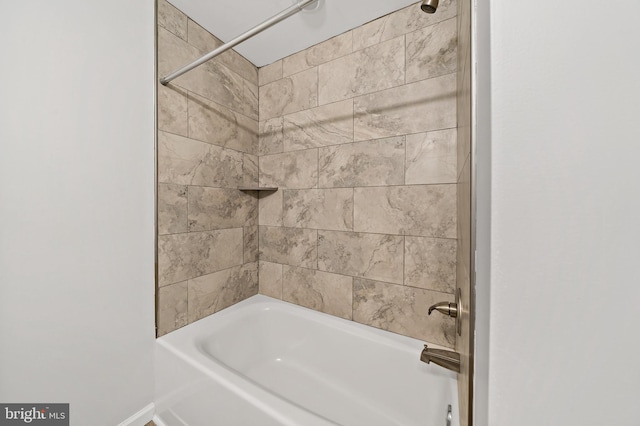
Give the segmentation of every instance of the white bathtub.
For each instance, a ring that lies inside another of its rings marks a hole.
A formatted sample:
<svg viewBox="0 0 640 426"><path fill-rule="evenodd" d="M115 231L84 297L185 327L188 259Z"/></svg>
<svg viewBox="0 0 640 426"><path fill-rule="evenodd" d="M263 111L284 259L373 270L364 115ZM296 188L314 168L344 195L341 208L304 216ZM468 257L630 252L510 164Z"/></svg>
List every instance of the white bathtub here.
<svg viewBox="0 0 640 426"><path fill-rule="evenodd" d="M193 426L269 426L273 425L310 426L340 425L359 426L445 426L448 406L453 408L453 426L458 426L458 408L456 374L437 366L418 361L423 342L345 320L263 296L258 295L158 339L156 365L156 423L160 426L188 425Z"/></svg>

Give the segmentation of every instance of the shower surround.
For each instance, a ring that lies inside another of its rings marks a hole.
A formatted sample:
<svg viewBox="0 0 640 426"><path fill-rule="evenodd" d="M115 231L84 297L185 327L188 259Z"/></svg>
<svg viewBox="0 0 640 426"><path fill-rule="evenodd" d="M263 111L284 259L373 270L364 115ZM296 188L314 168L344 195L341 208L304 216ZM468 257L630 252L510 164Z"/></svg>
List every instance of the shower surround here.
<svg viewBox="0 0 640 426"><path fill-rule="evenodd" d="M237 302L258 292L340 317L453 348L455 344L454 320L439 315L427 316L426 309L432 302L453 301L456 281L458 167L456 105L457 40L456 1L445 0L435 15L425 15L415 4L259 69L232 51L159 88L158 177L159 253L158 334L164 334ZM159 74L164 75L217 47L221 43L168 3L159 0ZM279 186L277 193L244 193L236 189L239 185Z"/></svg>
<svg viewBox="0 0 640 426"><path fill-rule="evenodd" d="M415 4L259 69L259 157L260 185L280 187L280 191L259 196L260 293L368 325L451 347L455 344L454 320L439 315L427 316L427 306L440 301L454 301L456 274L457 133L456 128L457 10L456 1L442 1L437 14L425 15Z"/></svg>
<svg viewBox="0 0 640 426"><path fill-rule="evenodd" d="M238 302L258 292L258 197L236 190L239 185L256 185L258 181L258 69L234 51L230 51L175 80L167 86L158 85L158 284L157 321L158 335L162 335ZM222 43L166 1L158 0L158 74L164 75L214 49Z"/></svg>

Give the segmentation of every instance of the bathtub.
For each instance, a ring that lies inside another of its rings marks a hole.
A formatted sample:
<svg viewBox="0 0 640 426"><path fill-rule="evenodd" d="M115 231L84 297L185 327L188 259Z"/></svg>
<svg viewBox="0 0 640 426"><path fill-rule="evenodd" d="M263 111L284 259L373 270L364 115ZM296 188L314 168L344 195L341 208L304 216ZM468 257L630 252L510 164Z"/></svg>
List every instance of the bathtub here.
<svg viewBox="0 0 640 426"><path fill-rule="evenodd" d="M158 339L156 349L156 414L154 420L158 426L277 426L325 426L329 425L370 426L447 426L447 409L452 406L452 426L458 426L458 408L456 374L437 366L418 361L423 342L328 315L260 295L256 295L242 302Z"/></svg>

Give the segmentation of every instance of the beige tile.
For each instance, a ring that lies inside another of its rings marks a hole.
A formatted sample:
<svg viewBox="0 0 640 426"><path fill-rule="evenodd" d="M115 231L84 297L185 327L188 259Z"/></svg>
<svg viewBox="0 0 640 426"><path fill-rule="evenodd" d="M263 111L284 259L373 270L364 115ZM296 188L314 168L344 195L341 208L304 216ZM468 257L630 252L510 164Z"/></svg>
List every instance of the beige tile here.
<svg viewBox="0 0 640 426"><path fill-rule="evenodd" d="M453 295L416 288L354 278L353 317L354 321L429 342L452 348L455 344L455 319L439 315L427 315L427 308L436 303L445 301L450 302L455 301Z"/></svg>
<svg viewBox="0 0 640 426"><path fill-rule="evenodd" d="M253 262L257 262L259 259L259 235L258 226L256 225L254 226L245 226L243 229L244 246L243 259L245 263Z"/></svg>
<svg viewBox="0 0 640 426"><path fill-rule="evenodd" d="M188 136L187 94L185 90L172 84L165 86L158 83L158 98L157 102L158 110L158 129L164 131L184 136Z"/></svg>
<svg viewBox="0 0 640 426"><path fill-rule="evenodd" d="M236 189L189 186L188 208L189 230L191 232L231 228L240 228L244 226L258 226L258 201L256 197Z"/></svg>
<svg viewBox="0 0 640 426"><path fill-rule="evenodd" d="M241 264L243 260L243 235L242 228L237 228L213 231L189 233L185 234L162 235L158 236L158 281L160 286L171 284Z"/></svg>
<svg viewBox="0 0 640 426"><path fill-rule="evenodd" d="M281 188L287 188L296 189L317 187L318 172L318 149L312 149L311 150L297 151L263 156L259 157L260 181L261 186L273 186Z"/></svg>
<svg viewBox="0 0 640 426"><path fill-rule="evenodd" d="M246 115L252 118L257 121L258 120L259 106L259 87L251 82L245 81L244 84L244 101L246 104L244 111L245 111Z"/></svg>
<svg viewBox="0 0 640 426"><path fill-rule="evenodd" d="M405 184L422 184L455 183L457 176L457 134L456 129L445 130L408 135L406 141L406 161Z"/></svg>
<svg viewBox="0 0 640 426"><path fill-rule="evenodd" d="M259 226L283 226L283 190L279 190L275 192L260 192L259 197Z"/></svg>
<svg viewBox="0 0 640 426"><path fill-rule="evenodd" d="M315 68L278 80L260 87L259 92L260 105L259 114L261 120L265 120L288 114L317 106L318 74L317 69Z"/></svg>
<svg viewBox="0 0 640 426"><path fill-rule="evenodd" d="M344 101L302 111L284 116L284 151L290 151L332 145L348 143L353 141L353 100Z"/></svg>
<svg viewBox="0 0 640 426"><path fill-rule="evenodd" d="M448 74L457 72L457 27L455 17L406 35L406 79L407 83Z"/></svg>
<svg viewBox="0 0 640 426"><path fill-rule="evenodd" d="M184 40L187 41L187 16L174 6L166 1L164 0L158 0L157 5L157 12L158 14L157 19L158 25Z"/></svg>
<svg viewBox="0 0 640 426"><path fill-rule="evenodd" d="M283 76L288 76L308 69L332 60L346 55L352 52L352 33L349 31L285 58L282 60Z"/></svg>
<svg viewBox="0 0 640 426"><path fill-rule="evenodd" d="M188 324L188 316L187 281L166 286L158 289L157 320L157 333L158 337L182 327Z"/></svg>
<svg viewBox="0 0 640 426"><path fill-rule="evenodd" d="M283 270L282 288L283 300L325 313L347 319L352 319L352 277L328 273L311 269L293 267L284 265Z"/></svg>
<svg viewBox="0 0 640 426"><path fill-rule="evenodd" d="M344 189L319 189L287 190L283 191L284 197L284 226L332 230L353 230L353 189L348 188Z"/></svg>
<svg viewBox="0 0 640 426"><path fill-rule="evenodd" d="M438 239L422 237L405 237L405 285L454 294L456 281L456 240L450 239Z"/></svg>
<svg viewBox="0 0 640 426"><path fill-rule="evenodd" d="M404 36L389 41L351 54L319 66L319 90L318 97L320 105L351 98L361 95L374 92L404 84L405 74L405 63Z"/></svg>
<svg viewBox="0 0 640 426"><path fill-rule="evenodd" d="M399 236L330 231L318 231L318 269L324 271L359 277L363 277L402 284L403 280L403 244L404 238Z"/></svg>
<svg viewBox="0 0 640 426"><path fill-rule="evenodd" d="M257 121L258 117L257 104L257 96L245 87L249 82L220 62L214 60L205 63L201 66L195 68L172 81L172 85L180 87L209 100L217 103L225 108ZM202 56L201 51L165 30L159 27L158 34L158 68L160 76L165 76ZM258 92L254 85L253 92Z"/></svg>
<svg viewBox="0 0 640 426"><path fill-rule="evenodd" d="M392 185L400 185L404 183L405 137L400 137L390 138L329 147L319 149L319 187L346 187Z"/></svg>
<svg viewBox="0 0 640 426"><path fill-rule="evenodd" d="M259 261L259 293L271 297L278 299L282 299L282 277L283 265L264 261Z"/></svg>
<svg viewBox="0 0 640 426"><path fill-rule="evenodd" d="M250 154L257 154L258 144L258 122L228 109L216 103L192 94L188 98L189 118L189 134L191 138L200 140L220 146L230 148Z"/></svg>
<svg viewBox="0 0 640 426"><path fill-rule="evenodd" d="M354 230L358 232L369 232L445 238L456 238L456 185L429 185L363 188L356 188L354 194Z"/></svg>
<svg viewBox="0 0 640 426"><path fill-rule="evenodd" d="M210 33L198 24L189 19L187 24L188 28L188 36L187 40L189 44L195 47L203 54L214 50L223 44L222 41Z"/></svg>
<svg viewBox="0 0 640 426"><path fill-rule="evenodd" d="M353 49L357 50L380 43L434 24L441 21L448 19L456 15L457 10L456 5L456 0L440 0L437 13L433 14L427 14L422 12L419 8L419 4L415 3L405 8L380 18L357 28L353 30Z"/></svg>
<svg viewBox="0 0 640 426"><path fill-rule="evenodd" d="M317 264L317 231L308 229L259 226L260 260L289 265L311 268L316 268Z"/></svg>
<svg viewBox="0 0 640 426"><path fill-rule="evenodd" d="M187 232L188 228L187 207L187 186L167 184L158 184L157 204L158 212L158 235Z"/></svg>
<svg viewBox="0 0 640 426"><path fill-rule="evenodd" d="M226 308L258 293L258 268L256 262L234 267L214 273L202 276L189 280L188 311L189 321L193 322Z"/></svg>
<svg viewBox="0 0 640 426"><path fill-rule="evenodd" d="M192 185L218 187L235 187L242 185L243 177L242 168L243 162L242 153L202 142L163 132L158 132L158 182L163 183L171 183L183 185Z"/></svg>
<svg viewBox="0 0 640 426"><path fill-rule="evenodd" d="M200 51L196 48L190 45L184 40L163 28L159 26L157 36L157 50L158 74L161 78L171 73L187 64L196 60L200 55ZM173 80L171 84L190 90L195 87L199 80L203 78L202 73L206 71L204 67L199 67Z"/></svg>
<svg viewBox="0 0 640 426"><path fill-rule="evenodd" d="M223 64L243 78L256 85L258 84L258 69L249 61L233 50L229 50L212 60ZM214 50L223 44L219 39L211 34L193 21L188 20L188 43L199 49L202 55L206 54Z"/></svg>
<svg viewBox="0 0 640 426"><path fill-rule="evenodd" d="M354 124L354 139L358 141L451 128L456 127L456 80L455 73L409 84L356 98L354 102L355 117Z"/></svg>
<svg viewBox="0 0 640 426"><path fill-rule="evenodd" d="M278 60L278 61L258 69L259 81L259 85L262 86L283 78L283 67L282 60Z"/></svg>
<svg viewBox="0 0 640 426"><path fill-rule="evenodd" d="M283 117L279 117L272 119L259 122L259 155L265 155L277 153L282 153L284 149L284 136Z"/></svg>
<svg viewBox="0 0 640 426"><path fill-rule="evenodd" d="M249 154L243 154L243 185L250 186L259 186L259 169L258 156Z"/></svg>

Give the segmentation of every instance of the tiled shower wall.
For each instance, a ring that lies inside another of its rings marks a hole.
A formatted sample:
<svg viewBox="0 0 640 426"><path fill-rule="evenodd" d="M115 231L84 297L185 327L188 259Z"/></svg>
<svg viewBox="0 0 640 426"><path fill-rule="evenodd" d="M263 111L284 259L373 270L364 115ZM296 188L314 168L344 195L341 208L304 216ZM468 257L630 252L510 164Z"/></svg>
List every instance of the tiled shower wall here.
<svg viewBox="0 0 640 426"><path fill-rule="evenodd" d="M458 151L458 166L457 177L458 189L457 212L458 235L457 248L457 287L461 289L461 303L463 307L462 326L462 333L456 340L455 350L461 354L461 372L458 376L458 383L460 414L460 426L468 426L472 424L469 418L471 411L471 402L472 359L473 317L468 314L474 308L471 303L471 284L470 280L471 262L471 129L471 0L458 0L458 64L457 81Z"/></svg>
<svg viewBox="0 0 640 426"><path fill-rule="evenodd" d="M259 69L259 166L261 186L278 186L281 190L259 196L259 281L260 293L341 317L453 348L456 339L453 320L438 314L427 316L427 307L436 302L453 301L456 284L458 154L456 125L457 49L457 6L455 0L444 0L435 15L424 14L416 4Z"/></svg>
<svg viewBox="0 0 640 426"><path fill-rule="evenodd" d="M256 194L244 193L236 189L240 184L257 185L258 178L258 72L256 67L235 52L230 51L175 80L167 86L158 85L158 302L157 317L158 335L162 335L258 293L258 202ZM218 47L222 43L164 0L158 0L158 74L163 76Z"/></svg>

